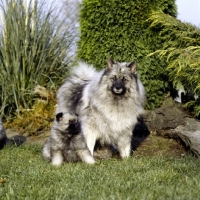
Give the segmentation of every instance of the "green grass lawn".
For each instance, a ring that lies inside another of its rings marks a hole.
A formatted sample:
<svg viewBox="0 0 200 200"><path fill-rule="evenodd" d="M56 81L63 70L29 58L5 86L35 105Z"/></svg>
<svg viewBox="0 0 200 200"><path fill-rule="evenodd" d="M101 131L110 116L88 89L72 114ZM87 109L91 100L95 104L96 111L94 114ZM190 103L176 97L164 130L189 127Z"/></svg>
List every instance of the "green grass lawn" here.
<svg viewBox="0 0 200 200"><path fill-rule="evenodd" d="M0 183L0 198L1 200L8 199L35 199L39 200L46 199L76 199L87 200L92 199L96 200L103 199L125 199L138 200L142 199L146 200L167 199L194 200L200 198L200 160L190 156L180 158L158 157L160 156L150 157L137 156L122 160L116 159L102 160L91 166L84 163L67 163L60 167L54 167L42 160L41 153L41 146L28 144L17 147L6 147L0 151Z"/></svg>

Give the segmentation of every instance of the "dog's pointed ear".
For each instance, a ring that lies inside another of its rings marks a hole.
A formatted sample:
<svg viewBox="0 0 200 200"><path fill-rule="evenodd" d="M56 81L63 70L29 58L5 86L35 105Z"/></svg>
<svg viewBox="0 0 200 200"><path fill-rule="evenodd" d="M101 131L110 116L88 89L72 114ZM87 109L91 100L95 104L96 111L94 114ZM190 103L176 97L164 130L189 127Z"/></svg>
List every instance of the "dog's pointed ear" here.
<svg viewBox="0 0 200 200"><path fill-rule="evenodd" d="M133 74L137 74L137 66L136 61L132 61L134 62L131 62L128 66Z"/></svg>
<svg viewBox="0 0 200 200"><path fill-rule="evenodd" d="M63 113L61 112L59 113L57 113L56 116L56 120L57 122L61 121L63 117Z"/></svg>
<svg viewBox="0 0 200 200"><path fill-rule="evenodd" d="M107 62L107 66L106 69L112 69L114 62L112 58L113 57L110 57Z"/></svg>

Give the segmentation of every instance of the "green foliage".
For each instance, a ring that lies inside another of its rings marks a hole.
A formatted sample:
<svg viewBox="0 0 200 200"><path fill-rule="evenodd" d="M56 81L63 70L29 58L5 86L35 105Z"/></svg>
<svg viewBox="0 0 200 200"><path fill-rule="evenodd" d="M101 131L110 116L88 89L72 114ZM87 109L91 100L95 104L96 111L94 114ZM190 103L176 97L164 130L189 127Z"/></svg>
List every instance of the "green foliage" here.
<svg viewBox="0 0 200 200"><path fill-rule="evenodd" d="M7 0L1 2L1 16L2 14L0 41L0 92L1 96L0 101L0 115L4 115L8 113L16 110L19 112L20 110L30 108L33 103L34 87L37 85L41 85L50 88L54 87L54 84L58 84L63 80L63 76L66 76L66 70L69 64L68 50L72 39L67 28L64 25L64 21L60 20L60 15L56 13L52 7L48 7L45 3L46 2L41 0L39 4L36 0L29 1L17 0Z"/></svg>
<svg viewBox="0 0 200 200"><path fill-rule="evenodd" d="M122 160L117 159L113 159L98 161L93 167L84 163L69 163L57 168L43 161L41 155L41 147L37 145L23 145L17 148L11 147L7 147L0 151L0 181L5 180L0 183L0 199L17 199L21 200L26 199L44 199L48 200L61 199L87 200L118 199L133 199L131 200L148 199L158 200L165 199L199 199L199 190L200 170L199 172L200 159L189 156L183 158L155 157L133 157Z"/></svg>
<svg viewBox="0 0 200 200"><path fill-rule="evenodd" d="M162 32L161 30L160 35L165 42L163 48L164 49L157 50L154 54L158 54L160 58L167 57L168 64L167 69L169 73L171 82L172 80L175 87L178 83L182 83L188 95L191 93L200 96L200 36L200 29L188 23L183 23L180 21L161 12L153 12L149 19L152 23L151 22L151 27L155 27L160 26L162 27ZM197 117L200 116L200 98L196 101L189 101L185 106L193 110L193 114Z"/></svg>
<svg viewBox="0 0 200 200"><path fill-rule="evenodd" d="M111 56L118 61L130 61L135 60L137 61L141 79L146 89L148 102L148 108L153 108L160 105L166 93L168 78L166 72L166 62L159 59L156 55L152 57L147 57L147 55L162 47L163 42L159 35L160 27L156 27L153 29L149 29L149 22L146 21L150 14L152 9L159 9L175 17L176 15L176 8L174 0L151 0L153 1L145 0L144 1L138 0L134 1L124 0L107 1L97 0L83 0L83 1L80 13L80 28L81 32L80 39L78 43L78 59L84 60L100 69L104 67L108 58Z"/></svg>

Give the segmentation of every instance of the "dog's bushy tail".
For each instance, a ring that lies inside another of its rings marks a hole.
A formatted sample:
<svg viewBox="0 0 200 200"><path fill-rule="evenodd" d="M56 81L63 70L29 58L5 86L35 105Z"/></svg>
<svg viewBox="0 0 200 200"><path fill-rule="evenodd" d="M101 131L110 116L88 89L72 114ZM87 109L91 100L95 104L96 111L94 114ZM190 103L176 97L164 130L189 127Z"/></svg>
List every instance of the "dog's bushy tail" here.
<svg viewBox="0 0 200 200"><path fill-rule="evenodd" d="M88 63L83 62L79 62L77 66L72 70L72 76L75 76L80 79L84 81L91 80L92 80L92 79L96 74L98 72L96 72L94 67L91 65L86 64Z"/></svg>

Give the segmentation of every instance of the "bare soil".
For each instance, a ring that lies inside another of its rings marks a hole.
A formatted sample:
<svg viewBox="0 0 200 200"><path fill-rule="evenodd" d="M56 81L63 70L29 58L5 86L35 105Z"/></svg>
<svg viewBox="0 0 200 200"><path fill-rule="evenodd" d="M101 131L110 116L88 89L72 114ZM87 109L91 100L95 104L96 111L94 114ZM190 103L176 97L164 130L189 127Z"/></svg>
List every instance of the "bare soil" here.
<svg viewBox="0 0 200 200"><path fill-rule="evenodd" d="M161 137L162 136L158 136L152 133L141 143L140 144L134 152L134 155L141 156L150 156L148 157L156 156L160 156L179 157L183 157L189 154L188 153L188 152L184 146L180 141L177 141L173 139Z"/></svg>

